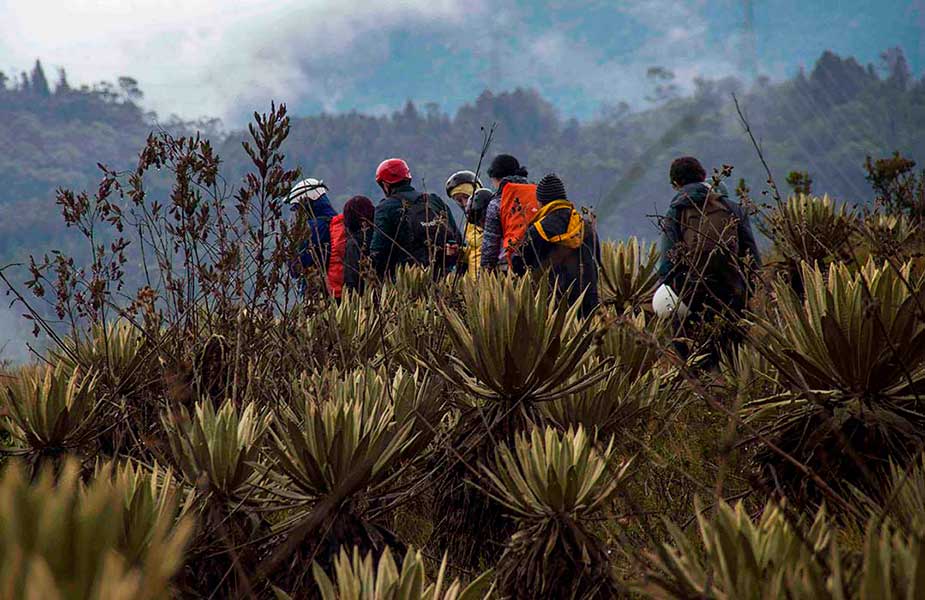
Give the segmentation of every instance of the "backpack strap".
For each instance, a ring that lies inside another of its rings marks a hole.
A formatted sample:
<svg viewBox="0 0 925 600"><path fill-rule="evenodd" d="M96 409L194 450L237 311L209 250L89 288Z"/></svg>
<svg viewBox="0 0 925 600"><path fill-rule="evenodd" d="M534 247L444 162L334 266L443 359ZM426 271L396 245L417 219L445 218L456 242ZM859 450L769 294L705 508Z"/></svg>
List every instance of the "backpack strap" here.
<svg viewBox="0 0 925 600"><path fill-rule="evenodd" d="M573 251L581 245L584 235L584 220L574 207L572 203L566 200L559 200L543 205L534 219L533 224L542 239L548 242ZM542 222L545 216L557 210L570 210L569 221L565 232L552 236L548 235L543 226Z"/></svg>

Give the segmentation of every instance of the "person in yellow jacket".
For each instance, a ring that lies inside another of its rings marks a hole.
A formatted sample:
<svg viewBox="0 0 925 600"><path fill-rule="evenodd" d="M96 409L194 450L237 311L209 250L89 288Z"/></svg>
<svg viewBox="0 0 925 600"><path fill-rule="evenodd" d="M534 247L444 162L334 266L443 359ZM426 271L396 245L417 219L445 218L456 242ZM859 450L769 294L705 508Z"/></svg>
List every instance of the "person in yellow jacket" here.
<svg viewBox="0 0 925 600"><path fill-rule="evenodd" d="M485 217L488 205L494 195L492 189L482 188L474 193L467 203L466 213L467 223L465 231L466 244L457 264L457 272L473 279L477 279L481 271L481 259Z"/></svg>
<svg viewBox="0 0 925 600"><path fill-rule="evenodd" d="M455 201L466 214L467 222L464 233L465 244L458 259L456 269L458 274L463 274L473 279L478 277L483 232L484 212L484 206L480 212L475 205L477 190L481 191L481 183L473 171L463 170L455 173L448 178L445 186L447 195Z"/></svg>

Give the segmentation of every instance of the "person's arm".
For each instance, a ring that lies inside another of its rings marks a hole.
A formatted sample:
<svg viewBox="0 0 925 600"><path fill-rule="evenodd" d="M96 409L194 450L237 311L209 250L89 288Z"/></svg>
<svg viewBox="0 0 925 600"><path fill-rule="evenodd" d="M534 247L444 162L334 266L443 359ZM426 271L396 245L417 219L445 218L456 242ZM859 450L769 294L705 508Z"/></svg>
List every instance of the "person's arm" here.
<svg viewBox="0 0 925 600"><path fill-rule="evenodd" d="M397 221L394 217L392 207L387 199L376 208L374 220L374 230L370 250L372 262L377 274L381 275L385 273L393 247L397 228Z"/></svg>
<svg viewBox="0 0 925 600"><path fill-rule="evenodd" d="M461 275L466 273L466 272L470 267L470 263L473 253L473 249L468 243L469 238L468 234L468 230L471 225L467 223L466 230L463 235L464 240L459 255L456 265L456 272Z"/></svg>
<svg viewBox="0 0 925 600"><path fill-rule="evenodd" d="M503 241L503 234L501 225L500 204L501 200L500 195L496 195L489 203L486 212L481 252L481 268L489 270L494 269L497 265Z"/></svg>
<svg viewBox="0 0 925 600"><path fill-rule="evenodd" d="M680 224L678 221L678 210L673 207L668 210L661 223L661 227L662 233L660 245L660 254L661 256L658 271L661 282L672 286L672 280L676 273L673 255L677 244L681 237Z"/></svg>

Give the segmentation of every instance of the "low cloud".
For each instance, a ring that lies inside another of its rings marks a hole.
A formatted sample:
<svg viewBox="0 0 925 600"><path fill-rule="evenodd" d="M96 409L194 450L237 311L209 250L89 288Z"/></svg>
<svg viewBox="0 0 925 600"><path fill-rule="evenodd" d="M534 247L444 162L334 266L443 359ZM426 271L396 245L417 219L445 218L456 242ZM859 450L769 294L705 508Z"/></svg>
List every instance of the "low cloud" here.
<svg viewBox="0 0 925 600"><path fill-rule="evenodd" d="M728 31L721 42L716 42L711 35L710 24L703 13L705 0L619 0L613 5L617 11L644 31L644 40L632 52L622 56L607 56L586 44L576 42L569 31L553 30L533 38L524 46L522 66L523 80L535 79L560 88L570 87L579 89L584 97L607 103L623 100L638 106L643 104L652 87L647 77L648 68L659 65L675 74L674 82L682 93L693 91L695 78L716 79L743 74L742 38L740 33Z"/></svg>
<svg viewBox="0 0 925 600"><path fill-rule="evenodd" d="M29 0L0 0L0 64L5 67L29 65L38 56L49 66L65 66L72 81L86 82L126 75L137 77L146 95L146 104L163 115L174 113L187 117L213 114L238 123L252 107L276 98L291 102L309 100L331 108L368 65L388 60L390 31L449 22L474 9L471 0L403 0L385 3L374 0L223 0Z"/></svg>

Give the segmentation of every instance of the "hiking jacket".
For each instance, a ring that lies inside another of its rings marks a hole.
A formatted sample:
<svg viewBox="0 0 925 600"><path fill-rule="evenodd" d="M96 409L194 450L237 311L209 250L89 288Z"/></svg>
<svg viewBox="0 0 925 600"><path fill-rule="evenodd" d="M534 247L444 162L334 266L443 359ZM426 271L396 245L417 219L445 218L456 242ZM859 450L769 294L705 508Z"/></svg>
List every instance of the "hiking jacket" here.
<svg viewBox="0 0 925 600"><path fill-rule="evenodd" d="M598 283L598 264L600 260L600 246L599 239L591 223L584 222L584 230L579 246L571 249L563 244L549 241L541 234L539 226L547 239L562 236L568 232L573 207L570 203L567 208L552 210L532 224L528 229L524 242L522 252L524 263L531 269L549 268L550 284L556 286L556 295L572 304L585 292L581 307L581 316L589 316L599 304Z"/></svg>
<svg viewBox="0 0 925 600"><path fill-rule="evenodd" d="M369 255L369 250L373 234L373 228L368 227L355 232L347 232L347 239L343 266L344 270L344 288L362 294L365 287L362 275L362 260Z"/></svg>
<svg viewBox="0 0 925 600"><path fill-rule="evenodd" d="M307 269L315 265L317 259L323 262L322 269L327 272L327 261L330 254L330 222L338 214L331 204L326 194L316 200L297 207L297 211L307 211L306 220L308 239L301 241L298 246L298 264L291 265L290 273L294 278L299 277Z"/></svg>
<svg viewBox="0 0 925 600"><path fill-rule="evenodd" d="M418 201L422 195L409 184L393 190L392 195L381 200L376 209L374 231L370 247L372 261L378 275L392 274L397 266L404 264L424 264L427 253L426 240L414 240L411 227L405 216L407 210L406 206ZM445 202L438 195L428 194L429 209L433 214L433 220L445 219L447 232L447 242L460 243L462 239L452 214Z"/></svg>
<svg viewBox="0 0 925 600"><path fill-rule="evenodd" d="M529 183L525 177L513 176L502 179L498 188L488 204L483 231L483 237L480 262L483 269L493 269L504 257L504 251L503 244L504 234L501 222L501 201L503 189L507 182L518 183Z"/></svg>
<svg viewBox="0 0 925 600"><path fill-rule="evenodd" d="M714 188L704 182L685 185L674 197L662 223L661 256L658 272L661 280L678 293L692 287L687 266L677 262L676 255L679 250L678 245L683 238L682 212L688 209L702 207L711 190L718 195L737 221L738 253L736 265L730 265L727 273L704 284L709 290L700 290L701 284L694 284L696 297L687 300L693 310L698 310L708 297L714 296L733 307L744 308L750 283L743 274L753 275L762 263L748 215L740 205L729 200L728 193L724 186L720 185Z"/></svg>
<svg viewBox="0 0 925 600"><path fill-rule="evenodd" d="M481 268L482 243L484 234L483 229L471 223L467 223L464 234L465 236L466 245L461 254L459 259L457 268L458 272L463 273L470 279L477 279Z"/></svg>

